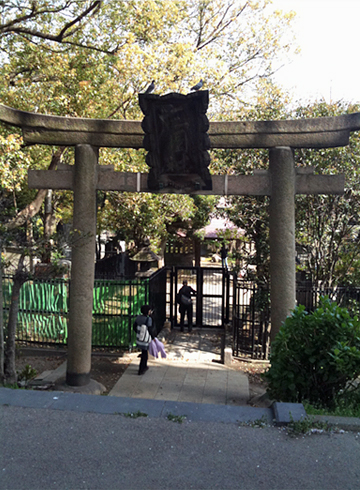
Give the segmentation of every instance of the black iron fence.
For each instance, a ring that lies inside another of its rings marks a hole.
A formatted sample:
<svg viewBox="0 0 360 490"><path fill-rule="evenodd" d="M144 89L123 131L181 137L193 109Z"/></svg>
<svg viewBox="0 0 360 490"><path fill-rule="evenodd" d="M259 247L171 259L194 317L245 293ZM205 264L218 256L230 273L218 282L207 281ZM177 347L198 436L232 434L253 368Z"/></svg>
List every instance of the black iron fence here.
<svg viewBox="0 0 360 490"><path fill-rule="evenodd" d="M270 317L270 310L269 287L250 282L238 281L234 277L233 288L234 293L232 322L233 328L233 355L240 357L248 357L254 359L267 359L269 351Z"/></svg>
<svg viewBox="0 0 360 490"><path fill-rule="evenodd" d="M92 341L93 347L121 348L130 348L135 345L135 340L132 325L143 304L149 304L154 310L154 319L159 332L166 319L170 319L174 327L179 322L175 296L185 278L198 292L194 312L198 325L208 327L222 327L231 321L233 328L233 352L235 356L257 359L267 359L270 351L269 338L271 325L269 288L260 284L238 281L225 271L213 268L173 268L165 267L146 279L124 280L96 280L94 284ZM40 344L63 345L67 343L68 327L69 281L59 279L45 280L29 280L22 286L20 294L17 332L16 337L18 342L30 344ZM311 313L318 305L320 297L327 296L341 306L347 308L351 314L360 314L360 287L336 287L332 288L298 287L296 294L298 305L302 304ZM10 304L12 285L12 277L3 277L3 298L4 324L6 325Z"/></svg>
<svg viewBox="0 0 360 490"><path fill-rule="evenodd" d="M318 305L320 297L328 296L331 301L336 302L339 306L347 308L352 315L360 315L360 287L318 287L304 287L298 286L296 292L297 305L304 305L308 312L314 311Z"/></svg>
<svg viewBox="0 0 360 490"><path fill-rule="evenodd" d="M150 279L143 280L95 280L93 298L92 345L96 347L120 347L130 348L136 343L132 327L135 318L140 312L141 306L150 302ZM19 308L16 338L18 342L29 344L56 345L63 345L67 343L68 333L69 290L71 281L55 279L53 280L29 280L21 287L19 302ZM3 299L4 323L6 326L10 306L12 286L12 277L3 277Z"/></svg>
<svg viewBox="0 0 360 490"><path fill-rule="evenodd" d="M270 292L267 286L249 282L239 281L238 282L235 277L233 285L234 296L233 301L233 315L232 319L233 333L233 356L255 359L267 359L270 352L270 332L271 326L270 303ZM304 305L308 312L314 311L319 304L320 297L327 296L333 301L336 302L339 306L347 308L352 315L360 315L360 288L356 287L303 287L299 286L296 290L296 295L297 305Z"/></svg>

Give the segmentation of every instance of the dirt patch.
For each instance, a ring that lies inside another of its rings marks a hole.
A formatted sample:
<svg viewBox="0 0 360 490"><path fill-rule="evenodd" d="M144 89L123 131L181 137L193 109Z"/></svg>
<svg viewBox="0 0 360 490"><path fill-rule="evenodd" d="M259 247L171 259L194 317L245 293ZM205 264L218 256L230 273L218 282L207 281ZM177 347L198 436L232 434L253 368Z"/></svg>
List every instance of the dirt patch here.
<svg viewBox="0 0 360 490"><path fill-rule="evenodd" d="M104 385L106 389L105 394L109 392L120 378L127 368L131 361L127 358L119 357L103 357L93 356L92 358L91 375L92 379L96 380Z"/></svg>
<svg viewBox="0 0 360 490"><path fill-rule="evenodd" d="M26 355L21 355L16 358L16 370L20 378L22 373L26 368L28 366L36 371L36 375L42 374L46 371L50 371L54 370L66 361L66 353L59 355L44 355L38 356Z"/></svg>
<svg viewBox="0 0 360 490"><path fill-rule="evenodd" d="M130 362L129 358L112 354L113 355L103 355L100 353L95 353L92 355L91 368L91 378L103 384L106 388L105 395L109 392L120 378L127 368ZM66 354L65 352L60 355L52 354L46 354L46 352L38 356L25 353L21 354L16 360L16 369L19 375L25 369L27 365L36 371L37 375L39 375L45 372L54 370L66 361Z"/></svg>
<svg viewBox="0 0 360 490"><path fill-rule="evenodd" d="M264 394L266 391L267 384L262 378L261 374L265 372L270 366L269 362L249 361L242 361L238 359L232 359L232 368L243 372L247 375L249 382L250 405L257 406L257 404L250 401Z"/></svg>

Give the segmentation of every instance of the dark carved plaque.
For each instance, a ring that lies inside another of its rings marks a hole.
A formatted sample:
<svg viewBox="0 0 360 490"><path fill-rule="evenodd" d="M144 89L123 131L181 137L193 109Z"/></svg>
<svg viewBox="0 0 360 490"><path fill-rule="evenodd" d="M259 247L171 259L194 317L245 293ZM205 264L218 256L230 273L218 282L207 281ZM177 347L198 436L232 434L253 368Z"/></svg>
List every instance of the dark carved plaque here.
<svg viewBox="0 0 360 490"><path fill-rule="evenodd" d="M144 146L147 151L146 162L150 168L148 180L148 189L156 191L181 191L212 190L212 184L211 178L208 168L210 157L208 151L210 147L210 142L208 134L209 122L206 115L209 99L209 91L199 91L186 95L172 93L162 96L154 94L139 94L139 101L140 107L145 116L142 122L142 127L145 133Z"/></svg>

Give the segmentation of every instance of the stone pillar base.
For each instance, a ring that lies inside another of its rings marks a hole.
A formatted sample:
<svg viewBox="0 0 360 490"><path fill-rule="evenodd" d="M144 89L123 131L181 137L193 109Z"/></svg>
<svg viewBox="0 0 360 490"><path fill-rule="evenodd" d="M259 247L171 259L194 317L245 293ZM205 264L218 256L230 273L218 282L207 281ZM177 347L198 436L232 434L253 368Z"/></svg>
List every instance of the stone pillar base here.
<svg viewBox="0 0 360 490"><path fill-rule="evenodd" d="M54 390L59 391L74 393L84 394L99 395L103 394L106 390L105 386L98 382L92 379L90 379L86 385L78 386L71 386L66 383L65 378L63 380L55 384Z"/></svg>

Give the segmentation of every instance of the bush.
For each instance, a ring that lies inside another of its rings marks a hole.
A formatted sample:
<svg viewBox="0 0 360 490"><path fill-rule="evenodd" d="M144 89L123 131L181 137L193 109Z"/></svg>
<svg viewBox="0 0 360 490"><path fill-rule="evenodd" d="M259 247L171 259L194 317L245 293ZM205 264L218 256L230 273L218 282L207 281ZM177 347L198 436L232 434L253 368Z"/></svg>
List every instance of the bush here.
<svg viewBox="0 0 360 490"><path fill-rule="evenodd" d="M263 375L268 383L268 392L271 398L285 402L300 402L307 400L311 403L329 407L333 406L336 398L345 393L350 381L355 380L360 374L360 322L357 317L351 317L347 310L338 306L326 297L321 299L319 307L311 314L306 313L304 306L297 306L286 320L272 344L271 349L271 368Z"/></svg>

